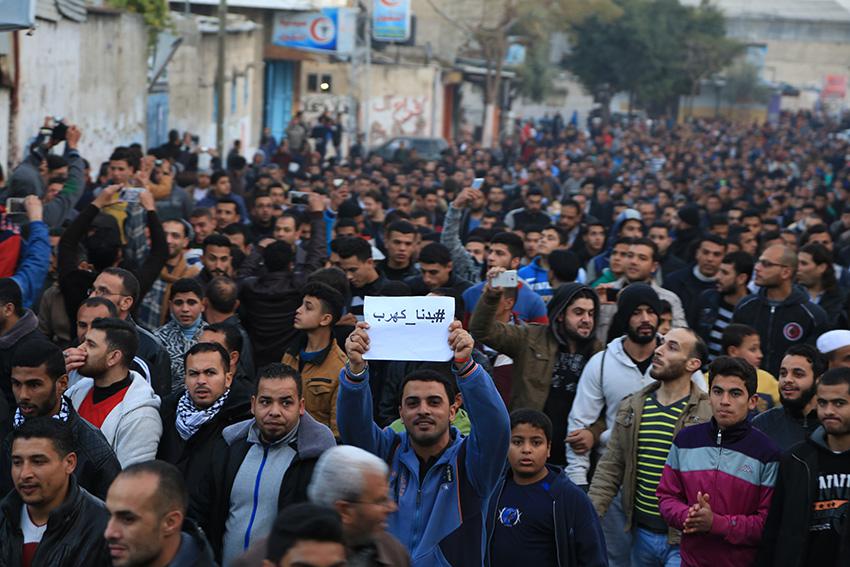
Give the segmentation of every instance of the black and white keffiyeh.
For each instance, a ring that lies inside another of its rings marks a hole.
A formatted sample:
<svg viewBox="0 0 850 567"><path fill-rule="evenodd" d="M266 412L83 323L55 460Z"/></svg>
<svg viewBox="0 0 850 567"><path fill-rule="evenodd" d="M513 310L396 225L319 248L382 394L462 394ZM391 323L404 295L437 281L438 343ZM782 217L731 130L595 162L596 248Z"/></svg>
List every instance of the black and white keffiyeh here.
<svg viewBox="0 0 850 567"><path fill-rule="evenodd" d="M55 419L57 419L63 422L67 422L70 413L68 400L63 396L61 400L61 404L59 412L55 415L51 416ZM26 420L25 416L21 412L20 408L17 408L14 417L14 428L18 428L22 426Z"/></svg>
<svg viewBox="0 0 850 567"><path fill-rule="evenodd" d="M213 405L206 409L199 409L192 400L188 392L184 392L178 403L176 415L176 428L181 438L185 441L192 437L199 429L202 426L216 415L222 408L229 394L229 387L224 393Z"/></svg>

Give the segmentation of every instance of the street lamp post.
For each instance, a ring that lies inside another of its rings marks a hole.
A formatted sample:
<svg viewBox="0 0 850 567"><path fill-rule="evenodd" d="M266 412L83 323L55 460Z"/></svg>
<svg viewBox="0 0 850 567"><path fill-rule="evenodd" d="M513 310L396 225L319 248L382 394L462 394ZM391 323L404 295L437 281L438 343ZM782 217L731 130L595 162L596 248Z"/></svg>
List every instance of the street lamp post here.
<svg viewBox="0 0 850 567"><path fill-rule="evenodd" d="M219 157L224 167L224 123L225 101L225 57L226 35L227 0L220 0L219 7L218 52L217 63L216 82L215 87L218 104L216 116L216 146Z"/></svg>

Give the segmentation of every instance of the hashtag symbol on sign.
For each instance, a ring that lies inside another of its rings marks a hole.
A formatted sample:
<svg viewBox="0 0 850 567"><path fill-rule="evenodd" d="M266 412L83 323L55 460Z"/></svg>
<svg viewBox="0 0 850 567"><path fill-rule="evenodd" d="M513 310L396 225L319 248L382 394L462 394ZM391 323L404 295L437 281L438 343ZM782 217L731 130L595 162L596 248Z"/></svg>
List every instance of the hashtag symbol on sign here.
<svg viewBox="0 0 850 567"><path fill-rule="evenodd" d="M435 312L433 316L434 318L434 322L439 323L443 322L445 318L445 311L444 309L440 309Z"/></svg>

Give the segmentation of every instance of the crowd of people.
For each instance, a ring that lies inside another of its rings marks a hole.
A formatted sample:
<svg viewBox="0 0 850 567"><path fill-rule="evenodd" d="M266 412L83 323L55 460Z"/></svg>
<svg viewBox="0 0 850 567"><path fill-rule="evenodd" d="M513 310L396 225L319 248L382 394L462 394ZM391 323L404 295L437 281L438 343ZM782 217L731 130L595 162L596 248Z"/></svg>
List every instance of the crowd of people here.
<svg viewBox="0 0 850 567"><path fill-rule="evenodd" d="M78 151L85 132L48 119L0 189L4 212L0 247L0 566L455 566L847 566L850 552L850 142L835 134L845 126L818 114L798 113L763 126L713 120L576 125L557 120L518 122L492 150L461 137L438 160L424 161L411 148L386 161L359 145L341 149L339 121L326 116L312 132L298 113L279 142L266 129L250 161L237 143L224 159L176 130L161 147L120 146L95 170ZM365 316L366 297L446 296L454 302L446 362L370 359L375 337Z"/></svg>

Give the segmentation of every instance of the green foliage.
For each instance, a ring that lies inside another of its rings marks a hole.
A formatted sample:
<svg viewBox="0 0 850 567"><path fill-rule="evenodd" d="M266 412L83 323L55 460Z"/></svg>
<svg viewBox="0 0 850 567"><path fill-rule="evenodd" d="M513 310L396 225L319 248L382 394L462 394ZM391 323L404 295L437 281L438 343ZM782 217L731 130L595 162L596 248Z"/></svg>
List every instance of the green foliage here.
<svg viewBox="0 0 850 567"><path fill-rule="evenodd" d="M151 30L153 36L160 31L169 28L170 22L168 0L107 0L108 4L113 7L142 15L145 23Z"/></svg>
<svg viewBox="0 0 850 567"><path fill-rule="evenodd" d="M772 90L761 82L757 68L749 62L740 61L725 72L725 85L722 90L722 96L728 101L732 103L767 103L771 96Z"/></svg>
<svg viewBox="0 0 850 567"><path fill-rule="evenodd" d="M741 45L725 37L725 23L722 13L704 1L699 7L682 6L677 0L614 0L622 15L605 20L593 15L574 27L571 36L573 48L563 63L604 106L616 92L628 92L638 104L654 115L669 113L674 109L679 96L694 93L701 80L716 73L728 65L744 49Z"/></svg>

